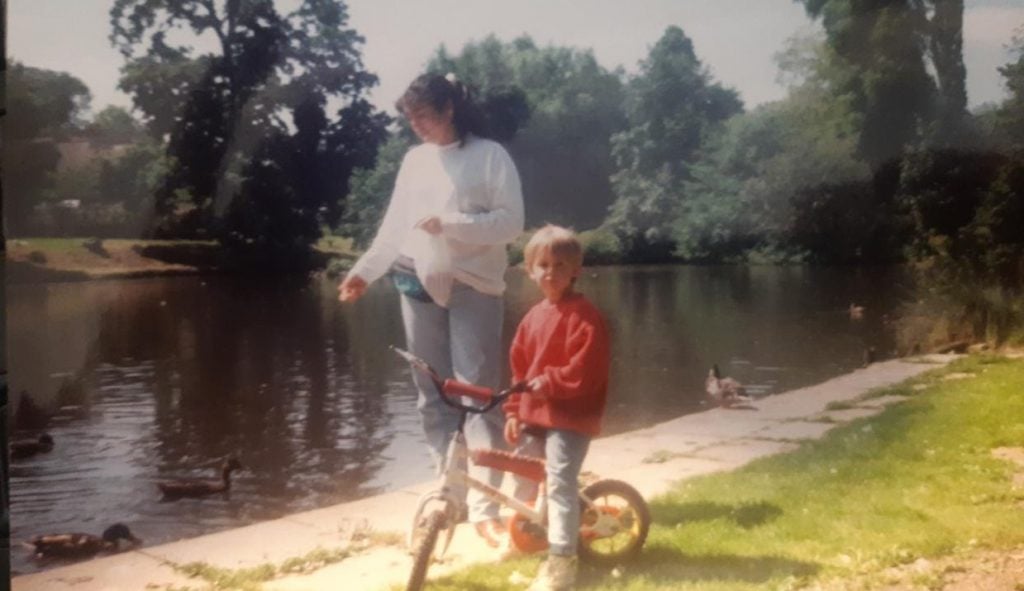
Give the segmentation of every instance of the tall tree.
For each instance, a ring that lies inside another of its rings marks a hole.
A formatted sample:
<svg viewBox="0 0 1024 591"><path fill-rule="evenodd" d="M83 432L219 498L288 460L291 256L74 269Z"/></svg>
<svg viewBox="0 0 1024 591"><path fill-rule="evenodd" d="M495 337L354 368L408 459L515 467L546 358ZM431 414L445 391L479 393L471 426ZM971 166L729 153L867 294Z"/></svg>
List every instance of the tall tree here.
<svg viewBox="0 0 1024 591"><path fill-rule="evenodd" d="M962 26L963 0L797 0L803 3L810 16L821 19L831 48L837 57L837 66L843 70L835 85L836 94L852 94L855 108L863 118L859 141L859 154L876 170L887 162L900 157L906 147L923 143L943 145L953 142L961 131L966 113L965 71L962 55Z"/></svg>
<svg viewBox="0 0 1024 591"><path fill-rule="evenodd" d="M995 130L1004 145L1016 150L1024 150L1024 25L1018 29L1010 49L1016 56L1015 60L999 68L1009 95L1008 99L1000 106L996 113L997 124Z"/></svg>
<svg viewBox="0 0 1024 591"><path fill-rule="evenodd" d="M607 222L618 235L631 258L666 258L673 249L671 223L686 198L684 184L690 177L690 169L705 142L719 132L724 121L742 111L742 104L736 92L716 84L696 55L692 42L679 27L668 27L641 65L639 74L629 82L627 97L628 129L613 137L613 153L617 169L612 178L616 199L611 208Z"/></svg>
<svg viewBox="0 0 1024 591"><path fill-rule="evenodd" d="M966 71L963 61L963 0L930 0L933 7L933 14L930 23L928 51L935 74L938 91L938 108L933 136L935 143L948 144L954 143L962 132L967 111Z"/></svg>
<svg viewBox="0 0 1024 591"><path fill-rule="evenodd" d="M3 118L5 189L5 214L9 232L13 236L24 235L32 230L31 219L33 209L53 185L53 175L60 157L56 143L80 129L84 112L88 109L91 94L83 82L68 73L35 68L12 61L7 68L7 115Z"/></svg>
<svg viewBox="0 0 1024 591"><path fill-rule="evenodd" d="M582 229L594 227L601 222L613 197L608 179L613 169L609 140L624 125L622 84L619 75L600 66L590 51L554 46L540 47L526 35L509 42L501 42L492 36L479 42L467 44L458 55L450 55L442 46L428 65L429 70L444 73L449 71L477 86L492 128L504 125L522 128L507 145L522 176L527 225L551 222Z"/></svg>
<svg viewBox="0 0 1024 591"><path fill-rule="evenodd" d="M313 234L304 230L321 222L334 224L341 215L340 195L346 194L348 176L354 167L370 163L383 136L388 117L374 110L363 97L377 78L363 69L358 49L363 39L347 25L347 9L341 0L302 0L292 12L282 12L272 0L116 0L111 10L112 40L126 58L121 84L145 116L152 132L166 137L173 166L156 200L163 231L216 235L235 244L274 245L291 244L295 229L302 226L301 241L313 240ZM239 211L274 198L254 196L261 189L289 194L289 216L273 216L265 223L255 223L251 216L228 215L221 224L216 217L227 211ZM262 158L298 155L299 165L263 166ZM214 48L202 54L194 48L205 35L215 40ZM177 46L170 39L187 39ZM292 215L304 220L293 224Z"/></svg>
<svg viewBox="0 0 1024 591"><path fill-rule="evenodd" d="M93 120L85 127L85 133L96 144L106 146L135 143L143 140L143 130L138 120L136 120L128 110L117 106L108 106L94 116Z"/></svg>

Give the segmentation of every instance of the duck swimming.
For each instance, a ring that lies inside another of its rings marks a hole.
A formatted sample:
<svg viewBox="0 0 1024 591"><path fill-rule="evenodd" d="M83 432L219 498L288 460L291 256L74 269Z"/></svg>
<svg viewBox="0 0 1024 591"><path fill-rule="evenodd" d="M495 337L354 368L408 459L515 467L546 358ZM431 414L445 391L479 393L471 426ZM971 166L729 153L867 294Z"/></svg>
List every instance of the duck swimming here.
<svg viewBox="0 0 1024 591"><path fill-rule="evenodd" d="M10 455L11 459L22 459L30 457L40 453L46 453L52 450L54 446L54 441L49 434L43 433L35 440L22 440L11 442L10 446Z"/></svg>
<svg viewBox="0 0 1024 591"><path fill-rule="evenodd" d="M737 380L727 377L722 379L719 367L714 363L705 382L705 390L710 397L725 406L729 406L736 403L752 401L751 397L747 396L744 387Z"/></svg>
<svg viewBox="0 0 1024 591"><path fill-rule="evenodd" d="M230 475L232 471L243 468L242 464L236 458L230 458L221 465L221 480L186 479L158 482L157 486L163 494L164 500L174 500L182 498L198 498L217 493L222 493L230 491Z"/></svg>
<svg viewBox="0 0 1024 591"><path fill-rule="evenodd" d="M102 552L116 551L120 550L119 541L123 539L134 545L138 545L142 543L141 539L136 538L124 524L116 523L105 530L101 536L82 533L47 534L33 537L27 544L32 547L37 558L87 558Z"/></svg>

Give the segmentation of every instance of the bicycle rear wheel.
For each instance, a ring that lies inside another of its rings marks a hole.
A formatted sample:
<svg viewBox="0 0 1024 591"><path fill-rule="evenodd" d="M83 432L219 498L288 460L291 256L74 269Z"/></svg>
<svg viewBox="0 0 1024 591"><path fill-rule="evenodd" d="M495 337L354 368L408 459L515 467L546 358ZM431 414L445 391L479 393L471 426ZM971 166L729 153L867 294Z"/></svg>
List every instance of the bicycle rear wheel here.
<svg viewBox="0 0 1024 591"><path fill-rule="evenodd" d="M590 505L581 500L582 506L580 522L579 553L580 559L587 562L601 564L614 564L633 557L640 551L647 537L651 521L649 509L643 497L630 484L615 480L599 480L584 489L583 495L591 501Z"/></svg>
<svg viewBox="0 0 1024 591"><path fill-rule="evenodd" d="M422 534L413 550L414 562L406 588L409 591L420 591L423 587L428 569L433 556L435 547L440 533L446 527L446 514L440 510L435 510L428 515L422 527Z"/></svg>

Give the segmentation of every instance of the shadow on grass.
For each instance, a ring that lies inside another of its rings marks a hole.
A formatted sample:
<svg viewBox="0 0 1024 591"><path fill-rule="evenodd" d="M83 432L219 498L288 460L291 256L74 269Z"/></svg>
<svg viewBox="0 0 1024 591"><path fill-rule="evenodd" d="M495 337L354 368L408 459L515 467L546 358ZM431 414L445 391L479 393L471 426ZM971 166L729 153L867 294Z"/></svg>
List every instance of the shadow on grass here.
<svg viewBox="0 0 1024 591"><path fill-rule="evenodd" d="M613 576L609 567L580 564L577 589L602 587L619 588L635 586L640 589L673 589L685 584L733 582L759 585L792 577L799 578L815 576L820 570L820 565L778 556L744 556L717 554L689 555L681 551L662 546L646 548L637 558L618 567L619 576ZM428 588L437 591L486 591L522 589L523 583L510 583L509 578L515 570L527 579L532 579L540 565L540 560L531 564L524 561L476 567L466 572L430 580Z"/></svg>
<svg viewBox="0 0 1024 591"><path fill-rule="evenodd" d="M759 502L744 503L736 505L705 501L683 503L663 502L655 502L651 504L652 519L659 524L670 526L701 521L710 521L722 519L730 520L740 527L747 529L762 525L779 517L784 512L778 506L763 501Z"/></svg>
<svg viewBox="0 0 1024 591"><path fill-rule="evenodd" d="M814 575L820 570L820 565L778 556L745 556L714 554L706 555L690 555L665 547L648 548L634 561L625 566L620 577L614 580L610 577L606 568L581 567L579 580L581 587L604 584L614 581L614 587L626 586L634 579L641 579L657 588L672 588L681 583L694 583L702 581L730 581L757 584L789 577L806 577Z"/></svg>

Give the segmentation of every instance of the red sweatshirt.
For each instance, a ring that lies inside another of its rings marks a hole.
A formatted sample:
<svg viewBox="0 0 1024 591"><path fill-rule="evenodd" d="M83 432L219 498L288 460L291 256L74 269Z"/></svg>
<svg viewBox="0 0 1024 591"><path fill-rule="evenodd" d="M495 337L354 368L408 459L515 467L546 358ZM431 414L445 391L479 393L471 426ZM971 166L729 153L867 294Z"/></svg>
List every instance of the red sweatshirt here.
<svg viewBox="0 0 1024 591"><path fill-rule="evenodd" d="M556 303L545 300L531 308L519 325L511 347L510 357L513 381L530 380L542 374L546 376L549 386L546 396L537 396L531 393L514 394L503 406L504 412L528 425L572 430L592 436L598 435L606 401L610 360L609 338L603 318L597 308L581 295L573 293Z"/></svg>

